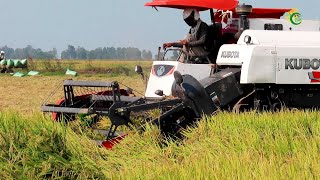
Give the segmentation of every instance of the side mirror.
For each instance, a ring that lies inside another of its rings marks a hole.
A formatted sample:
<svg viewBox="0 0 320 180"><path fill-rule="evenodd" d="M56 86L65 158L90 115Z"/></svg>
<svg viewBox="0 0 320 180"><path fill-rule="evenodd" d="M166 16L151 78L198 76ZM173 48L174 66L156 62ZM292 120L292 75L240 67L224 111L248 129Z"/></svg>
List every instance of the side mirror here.
<svg viewBox="0 0 320 180"><path fill-rule="evenodd" d="M135 68L135 72L138 74L142 75L143 73L142 67L139 65L138 64Z"/></svg>
<svg viewBox="0 0 320 180"><path fill-rule="evenodd" d="M156 60L160 61L161 57L160 59L161 51L161 47L158 47L158 59Z"/></svg>
<svg viewBox="0 0 320 180"><path fill-rule="evenodd" d="M145 81L145 85L146 83L147 78L145 78L142 68L140 65L137 65L135 68L135 72L140 75L141 75L142 79Z"/></svg>

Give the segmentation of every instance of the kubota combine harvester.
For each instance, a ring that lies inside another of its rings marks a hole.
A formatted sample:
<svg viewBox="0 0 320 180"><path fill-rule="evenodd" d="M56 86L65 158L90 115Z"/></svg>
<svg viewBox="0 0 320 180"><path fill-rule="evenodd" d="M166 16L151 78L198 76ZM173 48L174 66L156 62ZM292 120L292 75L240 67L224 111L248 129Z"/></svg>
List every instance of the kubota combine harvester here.
<svg viewBox="0 0 320 180"><path fill-rule="evenodd" d="M180 49L165 49L164 56L158 56L159 60L153 62L153 63L144 98L133 96L130 90L121 89L118 82L79 81L67 80L63 82L64 98L56 103L45 102L42 106L42 111L52 113L54 120L75 119L75 114L83 114L97 121L102 117L108 117L112 123L106 135L106 140L101 142L103 146L110 148L126 135L117 133L117 128L124 125L130 127L135 124L132 116L138 112L143 112L155 109L161 109L161 114L155 119L146 118L144 122L158 125L164 134L175 134L182 128L205 115L211 115L218 110L228 110L239 111L249 109L276 111L284 107L291 108L315 108L320 107L320 21L302 20L299 13L286 9L253 8L249 5L240 4L235 0L155 0L146 4L146 6L176 8L180 9L193 8L203 11L209 10L212 22L209 33L213 33L218 69L214 69L206 62L197 63L197 58L188 56ZM173 51L179 51L179 57L174 59L169 54ZM185 63L181 63L177 60L183 55L186 59ZM141 67L137 66L135 71L143 75ZM290 12L287 19L280 19L284 14Z"/></svg>

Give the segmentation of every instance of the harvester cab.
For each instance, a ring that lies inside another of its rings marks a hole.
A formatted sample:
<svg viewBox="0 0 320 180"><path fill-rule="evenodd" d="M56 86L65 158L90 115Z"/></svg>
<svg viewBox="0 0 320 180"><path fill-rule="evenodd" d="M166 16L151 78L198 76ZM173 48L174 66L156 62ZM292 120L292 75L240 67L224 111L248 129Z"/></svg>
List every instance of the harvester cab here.
<svg viewBox="0 0 320 180"><path fill-rule="evenodd" d="M121 134L117 132L119 126L138 126L140 130L145 126L135 122L136 115L143 112L144 123L156 124L165 135L178 136L181 129L195 122L204 115L211 115L220 110L232 110L236 112L249 109L276 111L285 107L292 108L320 108L320 73L319 69L320 65L320 42L319 21L303 20L297 11L289 9L276 9L254 8L249 5L239 5L238 0L226 0L220 1L204 0L200 1L188 0L154 0L144 5L155 7L165 7L182 9L189 8L195 8L201 11L209 10L212 22L211 29L215 34L215 43L216 62L218 66L218 71L213 71L213 66L207 63L195 63L197 58L191 59L180 49L166 49L162 56L158 55L158 60L153 62L149 78L145 77L141 67L136 67L136 72L142 75L147 82L145 97L137 97L132 95L131 91L123 89L125 86L117 82L81 81L66 80L63 84L64 97L57 102L45 101L42 106L42 112L51 112L55 121L68 120L76 120L79 113L83 117L93 117L91 122L99 121L103 117L109 118L111 122L110 128L105 131L106 139L99 144L108 148L119 142L126 134ZM160 110L160 114L155 117L145 115L148 111L156 109ZM280 19L285 13L289 13L287 19ZM183 56L184 63L180 62Z"/></svg>
<svg viewBox="0 0 320 180"><path fill-rule="evenodd" d="M212 67L208 63L206 64L198 63L194 63L194 59L191 64L189 57L186 53L182 51L182 49L171 48L165 50L162 57L158 61L154 61L151 68L151 72L149 77L145 94L145 98L154 99L159 98L168 97L172 96L172 86L175 80L174 77L174 71L178 71L182 74L188 74L194 77L199 80L209 76L212 72ZM183 58L184 62L181 62L181 58ZM163 92L160 94L155 92Z"/></svg>

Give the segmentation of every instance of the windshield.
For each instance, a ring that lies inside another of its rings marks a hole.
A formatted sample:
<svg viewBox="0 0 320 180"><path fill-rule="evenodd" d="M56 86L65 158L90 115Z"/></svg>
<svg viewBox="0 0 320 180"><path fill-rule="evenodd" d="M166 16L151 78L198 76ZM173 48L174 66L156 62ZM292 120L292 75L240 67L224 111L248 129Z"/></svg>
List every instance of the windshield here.
<svg viewBox="0 0 320 180"><path fill-rule="evenodd" d="M180 57L182 58L187 56L182 56L181 57L182 53L181 49L167 49L164 54L163 59L165 61L177 61L181 58Z"/></svg>

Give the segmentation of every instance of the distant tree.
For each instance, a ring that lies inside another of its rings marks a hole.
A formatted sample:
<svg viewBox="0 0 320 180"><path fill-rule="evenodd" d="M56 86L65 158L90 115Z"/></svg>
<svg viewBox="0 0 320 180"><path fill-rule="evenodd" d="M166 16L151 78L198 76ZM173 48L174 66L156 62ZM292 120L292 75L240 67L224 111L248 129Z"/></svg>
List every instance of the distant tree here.
<svg viewBox="0 0 320 180"><path fill-rule="evenodd" d="M106 47L103 47L101 53L101 57L98 59L109 59L108 51Z"/></svg>
<svg viewBox="0 0 320 180"><path fill-rule="evenodd" d="M68 45L68 46L67 50L63 51L61 54L61 58L64 59L76 59L77 57L77 55L75 47L71 45Z"/></svg>
<svg viewBox="0 0 320 180"><path fill-rule="evenodd" d="M148 49L147 55L147 59L150 60L151 60L153 56L151 51L149 50Z"/></svg>
<svg viewBox="0 0 320 180"><path fill-rule="evenodd" d="M88 59L97 59L96 56L95 52L96 51L93 50L89 51L88 55Z"/></svg>
<svg viewBox="0 0 320 180"><path fill-rule="evenodd" d="M150 50L146 51L148 50L143 50L141 53L141 55L142 59L147 60L151 60L152 58L152 54Z"/></svg>
<svg viewBox="0 0 320 180"><path fill-rule="evenodd" d="M77 60L78 59L87 59L88 57L88 53L86 49L82 47L78 47L76 51Z"/></svg>
<svg viewBox="0 0 320 180"><path fill-rule="evenodd" d="M25 56L30 57L28 56L32 57L36 55L36 51L31 45L27 45L24 49L23 47L23 55L21 56Z"/></svg>
<svg viewBox="0 0 320 180"><path fill-rule="evenodd" d="M142 59L148 59L146 58L147 52L146 50L142 50L141 53Z"/></svg>
<svg viewBox="0 0 320 180"><path fill-rule="evenodd" d="M52 59L57 57L57 50L54 48L53 50L46 52L42 50L39 48L36 49L34 48L30 45L29 45L24 48L15 48L17 49L10 48L7 46L0 48L3 51L5 51L7 60L8 59L23 59L31 57L31 58L40 59Z"/></svg>
<svg viewBox="0 0 320 180"><path fill-rule="evenodd" d="M104 53L105 51L105 56L107 51L106 50L102 50L104 49L100 47L101 48L97 48L94 50L95 54L95 59L104 59Z"/></svg>
<svg viewBox="0 0 320 180"><path fill-rule="evenodd" d="M125 48L122 48L118 47L117 50L117 55L118 59L126 59L126 53L125 50L126 52Z"/></svg>
<svg viewBox="0 0 320 180"><path fill-rule="evenodd" d="M70 57L70 59L76 59L77 56L76 51L74 46L70 45L68 45L68 47L67 51Z"/></svg>
<svg viewBox="0 0 320 180"><path fill-rule="evenodd" d="M142 59L141 56L141 52L138 48L134 48L136 49L136 58L134 59Z"/></svg>
<svg viewBox="0 0 320 180"><path fill-rule="evenodd" d="M130 47L125 48L121 47L116 48L114 47L100 47L89 51L82 47L78 47L76 50L73 45L69 45L67 49L63 51L62 50L61 57L63 59L152 59L152 55L151 51L147 50L140 51L138 48Z"/></svg>
<svg viewBox="0 0 320 180"><path fill-rule="evenodd" d="M61 59L69 59L69 55L67 51L65 50L66 51L62 51L61 54Z"/></svg>
<svg viewBox="0 0 320 180"><path fill-rule="evenodd" d="M57 50L58 49L54 48L52 50L48 52L49 56L52 56L52 59L56 59L57 57Z"/></svg>
<svg viewBox="0 0 320 180"><path fill-rule="evenodd" d="M118 59L116 49L113 47L109 47L111 48L107 48L107 52L109 56L108 60L109 59Z"/></svg>
<svg viewBox="0 0 320 180"><path fill-rule="evenodd" d="M127 59L133 59L131 60L136 59L141 59L141 51L137 48L130 47L126 49L126 53Z"/></svg>
<svg viewBox="0 0 320 180"><path fill-rule="evenodd" d="M27 53L26 55L24 49L20 48L18 48L16 49L15 50L12 58L16 59L17 58L23 58L28 57Z"/></svg>
<svg viewBox="0 0 320 180"><path fill-rule="evenodd" d="M31 50L31 54L27 54L29 58L30 57L37 59L49 59L51 58L47 56L49 55L44 52L39 48L37 49L35 49ZM26 50L25 52L27 53Z"/></svg>

